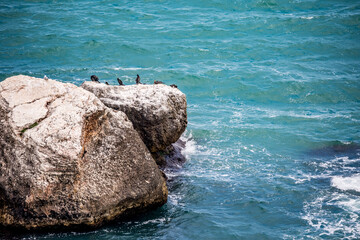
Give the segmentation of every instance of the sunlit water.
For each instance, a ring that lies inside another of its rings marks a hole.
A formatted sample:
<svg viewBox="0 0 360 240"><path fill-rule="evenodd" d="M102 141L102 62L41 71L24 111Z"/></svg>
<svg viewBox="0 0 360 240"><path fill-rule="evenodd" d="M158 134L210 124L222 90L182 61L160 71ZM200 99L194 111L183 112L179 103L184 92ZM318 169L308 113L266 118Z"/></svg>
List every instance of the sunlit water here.
<svg viewBox="0 0 360 240"><path fill-rule="evenodd" d="M181 170L166 170L169 177L169 199L166 205L139 218L112 224L91 232L79 233L30 234L23 237L34 239L338 239L360 239L360 24L360 2L335 0L261 0L239 1L216 0L144 1L6 1L0 0L0 82L11 75L24 74L39 77L46 75L50 78L79 85L95 73L102 82L117 84L116 77L120 77L126 84L133 84L137 73L148 84L156 80L176 84L187 96L189 125L183 137L188 141L183 153L188 159Z"/></svg>

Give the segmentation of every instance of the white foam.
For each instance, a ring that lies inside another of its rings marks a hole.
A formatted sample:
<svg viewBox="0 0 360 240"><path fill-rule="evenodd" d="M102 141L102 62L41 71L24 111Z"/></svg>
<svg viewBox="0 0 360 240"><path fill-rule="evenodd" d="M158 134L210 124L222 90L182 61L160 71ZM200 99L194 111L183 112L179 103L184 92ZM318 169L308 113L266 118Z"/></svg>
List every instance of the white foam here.
<svg viewBox="0 0 360 240"><path fill-rule="evenodd" d="M181 140L185 141L185 147L181 150L181 154L187 159L193 155L197 153L197 146L195 141L192 137L192 135L190 132L187 136L185 135L184 134L181 138Z"/></svg>
<svg viewBox="0 0 360 240"><path fill-rule="evenodd" d="M304 208L305 215L301 216L313 229L306 230L307 233L316 232L320 236L324 236L333 237L337 233L342 233L346 239L359 239L360 233L360 225L358 212L359 210L359 200L356 198L350 198L346 194L332 193L326 192L325 195L321 196L310 202L305 203ZM344 209L347 212L334 213L323 206L338 206Z"/></svg>
<svg viewBox="0 0 360 240"><path fill-rule="evenodd" d="M180 202L182 201L184 196L179 194L169 194L168 199L169 199L169 203L173 204L171 205L180 206L185 206L183 205L185 204Z"/></svg>
<svg viewBox="0 0 360 240"><path fill-rule="evenodd" d="M332 177L331 182L332 186L342 190L354 190L358 192L360 192L360 174L356 175L354 175L350 177L340 177L338 176Z"/></svg>
<svg viewBox="0 0 360 240"><path fill-rule="evenodd" d="M143 70L147 70L151 68L147 68L131 67L115 67L111 69L116 70L130 71Z"/></svg>
<svg viewBox="0 0 360 240"><path fill-rule="evenodd" d="M163 218L156 218L158 219L153 219L145 221L140 225L153 224L161 224L166 222L170 220L169 219Z"/></svg>
<svg viewBox="0 0 360 240"><path fill-rule="evenodd" d="M347 210L348 210L355 213L360 213L360 199L346 199L339 201L338 204Z"/></svg>
<svg viewBox="0 0 360 240"><path fill-rule="evenodd" d="M312 16L308 16L310 17L299 17L302 19L308 19L309 20L315 18Z"/></svg>
<svg viewBox="0 0 360 240"><path fill-rule="evenodd" d="M203 51L208 52L209 50L210 49L199 48L200 51Z"/></svg>
<svg viewBox="0 0 360 240"><path fill-rule="evenodd" d="M340 169L344 172L352 172L357 171L357 167L352 165L355 163L356 163L360 162L360 159L358 158L350 158L347 156L343 157L337 157L331 160L319 163L319 166L325 169L326 172L331 175L334 170L336 171L336 169Z"/></svg>

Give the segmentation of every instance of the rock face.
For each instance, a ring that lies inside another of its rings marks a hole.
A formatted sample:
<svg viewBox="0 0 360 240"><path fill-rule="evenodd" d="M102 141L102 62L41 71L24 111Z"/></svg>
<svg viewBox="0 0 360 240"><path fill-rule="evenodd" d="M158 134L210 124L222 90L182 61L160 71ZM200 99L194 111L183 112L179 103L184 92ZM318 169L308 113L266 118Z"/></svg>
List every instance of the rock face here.
<svg viewBox="0 0 360 240"><path fill-rule="evenodd" d="M74 85L19 75L7 79L0 83L0 225L30 229L57 227L98 226L105 222L129 213L135 213L164 204L167 200L167 189L165 180L147 148L125 113L108 108L93 94Z"/></svg>
<svg viewBox="0 0 360 240"><path fill-rule="evenodd" d="M164 151L167 147L176 142L184 131L187 125L187 117L186 106L187 108L186 96L178 89L163 84L149 85L141 85L143 84L124 86L111 86L103 84L99 84L94 82L84 82L81 87L93 93L108 107L125 112L151 153L155 153L159 151Z"/></svg>

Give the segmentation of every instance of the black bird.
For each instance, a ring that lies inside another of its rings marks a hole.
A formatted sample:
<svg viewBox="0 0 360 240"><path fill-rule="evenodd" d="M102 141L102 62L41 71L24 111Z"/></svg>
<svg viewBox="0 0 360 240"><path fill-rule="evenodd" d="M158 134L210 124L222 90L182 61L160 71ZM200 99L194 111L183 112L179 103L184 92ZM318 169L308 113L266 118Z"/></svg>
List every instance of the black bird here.
<svg viewBox="0 0 360 240"><path fill-rule="evenodd" d="M107 85L109 85L109 83L107 82L104 83Z"/></svg>
<svg viewBox="0 0 360 240"><path fill-rule="evenodd" d="M165 84L161 81L158 81L154 80L154 84Z"/></svg>
<svg viewBox="0 0 360 240"><path fill-rule="evenodd" d="M177 88L177 85L173 84L169 85L174 88Z"/></svg>
<svg viewBox="0 0 360 240"><path fill-rule="evenodd" d="M92 81L100 83L99 80L99 78L95 75L93 75L89 78L91 78L91 82Z"/></svg>
<svg viewBox="0 0 360 240"><path fill-rule="evenodd" d="M124 85L121 79L117 78L117 80L119 84L119 85L124 86Z"/></svg>
<svg viewBox="0 0 360 240"><path fill-rule="evenodd" d="M140 84L140 77L137 73L136 84Z"/></svg>

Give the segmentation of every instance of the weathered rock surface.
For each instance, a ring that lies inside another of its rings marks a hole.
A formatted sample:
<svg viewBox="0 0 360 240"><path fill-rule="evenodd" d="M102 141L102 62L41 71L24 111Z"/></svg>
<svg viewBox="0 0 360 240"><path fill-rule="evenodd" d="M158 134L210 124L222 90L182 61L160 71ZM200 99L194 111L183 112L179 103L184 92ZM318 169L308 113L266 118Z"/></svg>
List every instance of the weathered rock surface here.
<svg viewBox="0 0 360 240"><path fill-rule="evenodd" d="M149 85L112 86L91 82L85 82L80 86L93 93L108 107L125 112L128 117L131 121L146 145L152 153L163 151L170 145L178 140L185 129L187 125L187 117L186 106L187 108L186 96L179 90L163 84Z"/></svg>
<svg viewBox="0 0 360 240"><path fill-rule="evenodd" d="M0 225L33 229L55 226L57 227L96 226L128 213L133 213L164 204L167 199L167 190L165 181L150 153L125 113L108 108L93 94L81 88L51 80L46 80L19 75L7 79L0 83Z"/></svg>

